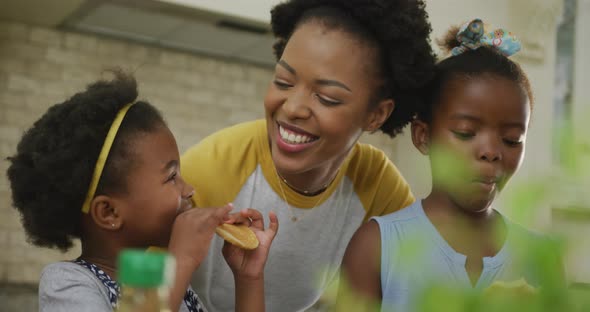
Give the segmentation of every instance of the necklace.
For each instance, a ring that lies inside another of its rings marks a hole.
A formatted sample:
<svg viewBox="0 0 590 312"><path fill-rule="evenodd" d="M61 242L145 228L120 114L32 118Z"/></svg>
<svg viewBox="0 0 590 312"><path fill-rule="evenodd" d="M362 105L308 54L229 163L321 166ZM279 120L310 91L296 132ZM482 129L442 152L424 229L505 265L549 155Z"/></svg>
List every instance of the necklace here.
<svg viewBox="0 0 590 312"><path fill-rule="evenodd" d="M281 180L282 181L290 187L291 187L286 181L286 180L279 175L278 171L275 166L275 172L279 181L279 188L281 192L283 199L285 202L292 222L296 222L302 219L303 217L304 216L298 217L296 216L293 209L288 202L287 197L282 186ZM324 190L323 191L318 201L310 208L313 208L317 206L323 199L326 193L328 193L326 189L327 189L328 185L335 179L329 182L326 186L322 188Z"/></svg>
<svg viewBox="0 0 590 312"><path fill-rule="evenodd" d="M336 176L331 180L327 183L325 184L319 189L315 191L303 190L301 190L293 186L275 169L279 178L289 187L295 191L306 196L314 196L319 194L326 190L330 184L335 178Z"/></svg>

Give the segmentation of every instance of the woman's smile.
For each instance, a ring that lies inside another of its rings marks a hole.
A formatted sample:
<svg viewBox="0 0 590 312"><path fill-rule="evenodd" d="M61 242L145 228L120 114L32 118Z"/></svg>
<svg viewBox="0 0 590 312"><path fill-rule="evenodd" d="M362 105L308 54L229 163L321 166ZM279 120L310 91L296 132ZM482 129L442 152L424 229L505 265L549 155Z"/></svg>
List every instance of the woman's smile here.
<svg viewBox="0 0 590 312"><path fill-rule="evenodd" d="M308 149L314 145L318 141L320 137L316 136L297 127L290 125L286 123L277 122L277 131L276 142L279 149L286 152L294 153L303 151Z"/></svg>

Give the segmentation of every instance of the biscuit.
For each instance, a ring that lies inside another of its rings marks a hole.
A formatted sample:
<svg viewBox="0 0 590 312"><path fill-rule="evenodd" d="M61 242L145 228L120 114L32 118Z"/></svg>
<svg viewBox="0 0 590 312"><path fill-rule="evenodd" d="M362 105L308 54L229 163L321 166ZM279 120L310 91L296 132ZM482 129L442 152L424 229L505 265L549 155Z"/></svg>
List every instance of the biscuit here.
<svg viewBox="0 0 590 312"><path fill-rule="evenodd" d="M244 225L222 224L216 228L216 233L225 240L234 245L240 248L248 250L252 250L258 248L259 242L255 234L248 226Z"/></svg>

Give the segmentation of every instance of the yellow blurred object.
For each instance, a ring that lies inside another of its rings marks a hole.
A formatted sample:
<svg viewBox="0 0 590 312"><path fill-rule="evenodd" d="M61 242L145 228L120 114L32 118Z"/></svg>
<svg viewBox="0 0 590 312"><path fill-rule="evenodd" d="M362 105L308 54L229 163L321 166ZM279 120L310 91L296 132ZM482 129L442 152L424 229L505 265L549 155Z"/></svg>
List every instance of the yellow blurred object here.
<svg viewBox="0 0 590 312"><path fill-rule="evenodd" d="M225 240L234 245L243 249L250 250L257 249L259 242L255 234L248 226L244 225L222 224L216 228L216 233L220 236Z"/></svg>
<svg viewBox="0 0 590 312"><path fill-rule="evenodd" d="M507 282L503 281L495 281L487 288L483 292L484 296L494 297L499 296L510 296L521 297L534 296L538 294L538 290L534 287L528 284L524 278L516 280Z"/></svg>
<svg viewBox="0 0 590 312"><path fill-rule="evenodd" d="M149 252L165 252L163 253L167 252L167 249L161 247L151 246L149 247L148 247L146 251Z"/></svg>

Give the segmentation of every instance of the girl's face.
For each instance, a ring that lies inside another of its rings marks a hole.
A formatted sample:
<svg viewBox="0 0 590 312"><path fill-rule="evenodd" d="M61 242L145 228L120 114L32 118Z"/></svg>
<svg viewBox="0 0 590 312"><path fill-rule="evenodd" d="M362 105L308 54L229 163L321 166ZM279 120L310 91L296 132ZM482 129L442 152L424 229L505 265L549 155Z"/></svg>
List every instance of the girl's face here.
<svg viewBox="0 0 590 312"><path fill-rule="evenodd" d="M370 99L379 82L371 60L375 59L375 52L348 33L338 30L330 30L313 20L298 27L289 40L280 59L275 68L275 73L267 92L265 99L266 120L273 160L278 170L283 174L298 174L340 163L346 156L378 110L369 108Z"/></svg>
<svg viewBox="0 0 590 312"><path fill-rule="evenodd" d="M429 134L431 146L431 163L433 171L433 189L441 189L450 195L451 200L460 207L471 212L486 211L498 193L520 166L525 152L525 139L529 121L530 111L529 100L519 85L504 78L490 76L482 78L458 79L451 81L442 94L440 102L434 112ZM446 168L458 168L457 172L449 172L447 176L441 174ZM455 164L448 164L450 159Z"/></svg>
<svg viewBox="0 0 590 312"><path fill-rule="evenodd" d="M123 222L121 226L122 237L126 237L130 247L167 246L174 220L178 213L191 207L194 190L190 185L186 184L180 175L179 154L175 139L169 129L165 126L160 126L155 132L139 134L133 141L133 146L129 147L134 159L134 167L127 178L127 194L114 196L116 205L120 205Z"/></svg>

